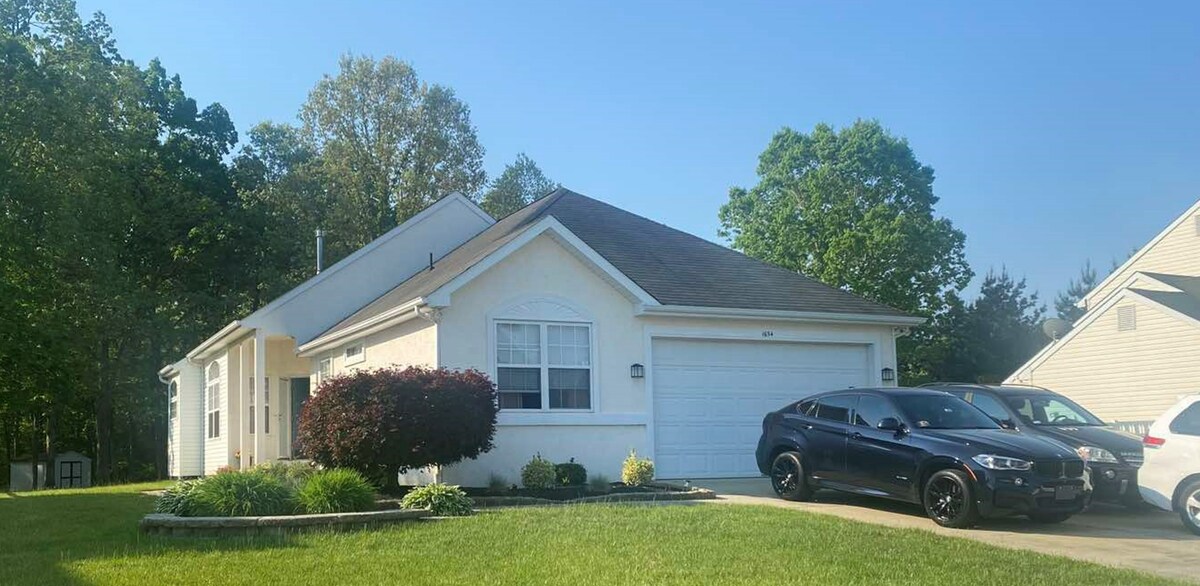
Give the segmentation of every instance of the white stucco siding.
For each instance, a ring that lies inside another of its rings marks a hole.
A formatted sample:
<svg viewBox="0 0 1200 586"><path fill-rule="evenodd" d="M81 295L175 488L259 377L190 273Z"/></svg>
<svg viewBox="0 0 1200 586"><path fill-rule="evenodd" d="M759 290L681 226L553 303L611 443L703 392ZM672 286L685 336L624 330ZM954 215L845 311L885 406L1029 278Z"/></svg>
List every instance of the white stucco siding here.
<svg viewBox="0 0 1200 586"><path fill-rule="evenodd" d="M1099 287L1086 297L1087 308L1097 307L1136 272L1140 271L1192 276L1200 276L1200 215L1200 208L1193 208L1192 212L1184 216L1181 222L1172 229L1160 240L1139 253L1133 261L1122 267Z"/></svg>
<svg viewBox="0 0 1200 586"><path fill-rule="evenodd" d="M1181 394L1196 392L1200 385L1200 327L1179 318L1167 315L1153 306L1126 298L1107 308L1075 335L1060 342L1064 346L1056 349L1040 364L1015 373L1009 380L1042 386L1069 396L1103 419L1113 421L1152 421L1173 404ZM1136 330L1118 331L1117 314L1122 307L1135 307Z"/></svg>
<svg viewBox="0 0 1200 586"><path fill-rule="evenodd" d="M602 475L610 481L619 481L622 462L633 448L641 454L647 454L645 425L569 426L500 426L495 437L495 449L475 460L467 460L443 469L441 478L445 482L466 486L486 486L492 474L500 476L506 483L520 485L520 469L537 453L555 463L566 462L573 458L587 469L589 476Z"/></svg>
<svg viewBox="0 0 1200 586"><path fill-rule="evenodd" d="M417 366L437 367L437 348L438 326L432 322L421 318L414 318L363 337L352 338L335 348L326 351L312 358L313 384L317 382L315 376L321 360L327 359L331 360L332 376L364 369ZM349 347L363 345L363 357L358 360L348 359L346 351Z"/></svg>

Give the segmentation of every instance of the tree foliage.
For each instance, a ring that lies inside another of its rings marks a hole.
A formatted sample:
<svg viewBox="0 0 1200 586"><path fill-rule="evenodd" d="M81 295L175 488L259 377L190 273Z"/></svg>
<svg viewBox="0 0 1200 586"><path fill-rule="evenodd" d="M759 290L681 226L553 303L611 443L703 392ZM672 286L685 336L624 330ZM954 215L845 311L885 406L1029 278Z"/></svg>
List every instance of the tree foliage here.
<svg viewBox="0 0 1200 586"><path fill-rule="evenodd" d="M514 162L506 166L503 172L491 184L481 200L481 207L495 218L502 218L543 197L560 187L560 185L546 177L537 164L524 153L520 153Z"/></svg>
<svg viewBox="0 0 1200 586"><path fill-rule="evenodd" d="M934 216L933 168L920 164L907 142L888 133L878 122L860 120L840 131L821 123L807 134L786 128L776 134L758 160L759 184L749 189L731 188L728 202L720 208L721 235L732 239L733 247L749 255L807 275L899 309L929 316L942 307L944 294L964 288L973 275L964 257L965 236L947 219Z"/></svg>
<svg viewBox="0 0 1200 586"><path fill-rule="evenodd" d="M495 385L484 375L475 371L462 372L411 367L406 369L363 370L333 378L321 384L316 393L306 404L300 418L298 439L304 453L322 466L354 468L383 486L395 486L397 472L435 465L449 465L467 458L474 458L492 448L497 412Z"/></svg>
<svg viewBox="0 0 1200 586"><path fill-rule="evenodd" d="M1071 279L1066 290L1059 293L1054 301L1055 309L1059 318L1073 323L1084 315L1085 310L1075 305L1080 301L1097 285L1099 281L1097 273L1089 260L1083 266L1078 277Z"/></svg>

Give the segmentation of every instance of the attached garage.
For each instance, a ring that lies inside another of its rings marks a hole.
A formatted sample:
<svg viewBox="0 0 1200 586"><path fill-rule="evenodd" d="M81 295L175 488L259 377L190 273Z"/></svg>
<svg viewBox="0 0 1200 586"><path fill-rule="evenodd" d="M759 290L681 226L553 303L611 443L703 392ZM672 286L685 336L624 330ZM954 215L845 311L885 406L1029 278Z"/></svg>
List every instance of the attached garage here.
<svg viewBox="0 0 1200 586"><path fill-rule="evenodd" d="M657 477L681 479L759 476L754 454L764 415L811 392L869 385L874 381L872 345L867 344L655 338L652 342L653 429Z"/></svg>

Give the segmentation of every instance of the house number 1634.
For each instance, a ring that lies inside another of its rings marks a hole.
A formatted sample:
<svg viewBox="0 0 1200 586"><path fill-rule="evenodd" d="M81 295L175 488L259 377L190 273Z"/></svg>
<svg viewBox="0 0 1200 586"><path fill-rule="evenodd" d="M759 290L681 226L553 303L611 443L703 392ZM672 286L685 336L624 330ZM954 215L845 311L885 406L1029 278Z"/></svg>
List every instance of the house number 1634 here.
<svg viewBox="0 0 1200 586"><path fill-rule="evenodd" d="M765 338L770 338L774 336L774 332L770 330L766 330L762 331L762 337Z"/></svg>

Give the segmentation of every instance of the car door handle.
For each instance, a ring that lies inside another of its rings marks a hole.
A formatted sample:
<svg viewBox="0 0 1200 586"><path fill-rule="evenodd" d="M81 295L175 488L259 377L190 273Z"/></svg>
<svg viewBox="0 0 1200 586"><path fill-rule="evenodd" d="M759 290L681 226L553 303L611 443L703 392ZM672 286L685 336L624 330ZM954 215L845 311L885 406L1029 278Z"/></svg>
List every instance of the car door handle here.
<svg viewBox="0 0 1200 586"><path fill-rule="evenodd" d="M850 438L855 440L859 440L863 439L863 435L859 432L855 432L851 434L850 433Z"/></svg>
<svg viewBox="0 0 1200 586"><path fill-rule="evenodd" d="M804 423L800 425L802 426L801 427L806 430L812 430L813 428L813 424Z"/></svg>

